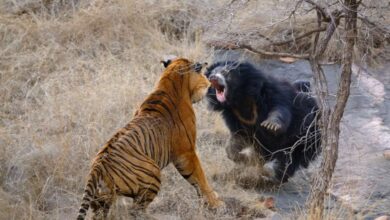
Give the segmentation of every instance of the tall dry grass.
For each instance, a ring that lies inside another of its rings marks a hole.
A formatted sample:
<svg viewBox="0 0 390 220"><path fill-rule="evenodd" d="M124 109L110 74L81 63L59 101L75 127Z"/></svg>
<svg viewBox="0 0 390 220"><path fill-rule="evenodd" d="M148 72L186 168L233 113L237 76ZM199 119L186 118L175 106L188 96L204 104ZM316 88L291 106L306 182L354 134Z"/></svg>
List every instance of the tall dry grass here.
<svg viewBox="0 0 390 220"><path fill-rule="evenodd" d="M261 25L260 29L270 33L275 22L280 22L293 5L291 1L260 1L254 2L236 1L232 3L226 0L213 1L201 0L184 2L180 1L82 0L5 0L0 2L0 212L0 219L70 219L76 214L84 185L84 178L88 171L91 160L99 148L115 131L129 121L134 111L143 99L152 89L162 71L159 61L166 55L172 54L202 61L210 61L213 51L205 46L205 41L234 36L254 42L258 35L251 28ZM228 218L222 214L210 213L200 208L194 191L171 166L164 171L162 191L150 207L151 212L163 219L181 218L188 219ZM230 170L233 165L226 157L222 145L227 136L227 132L217 115L206 110L204 102L196 105L199 133L198 146L202 162L208 176ZM220 183L210 181L220 194L237 197L243 201L251 201L258 197L257 191L237 188L233 182ZM125 219L130 200L119 200L114 210L118 215Z"/></svg>
<svg viewBox="0 0 390 220"><path fill-rule="evenodd" d="M192 20L203 22L206 18L205 14L220 7L221 2L207 2L199 1L191 3L164 1L117 1L6 1L1 3L0 26L0 69L1 73L0 88L1 114L0 129L0 219L68 219L76 215L84 185L84 178L88 171L91 160L99 148L115 131L129 121L134 111L143 99L152 89L162 71L159 61L167 54L174 54L196 60L207 60L211 53L206 50L201 42L199 24ZM173 168L169 166L164 173L164 183L160 195L149 209L156 214L188 218L192 216L202 217L197 208L199 202L192 187L184 181ZM199 149L208 174L214 169L225 169L223 150L216 147L213 141L200 140ZM206 112L204 103L198 105L200 134L214 133L223 126L214 124L214 115ZM119 216L126 216L129 200L121 200L114 209Z"/></svg>

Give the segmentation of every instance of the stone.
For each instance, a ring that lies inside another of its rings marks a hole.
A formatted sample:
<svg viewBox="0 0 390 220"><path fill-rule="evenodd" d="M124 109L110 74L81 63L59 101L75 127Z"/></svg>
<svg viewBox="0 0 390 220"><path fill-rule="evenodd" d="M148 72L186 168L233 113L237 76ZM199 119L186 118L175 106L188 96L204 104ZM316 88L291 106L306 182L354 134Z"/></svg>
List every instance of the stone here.
<svg viewBox="0 0 390 220"><path fill-rule="evenodd" d="M374 219L376 220L390 220L390 216L381 216L376 218Z"/></svg>
<svg viewBox="0 0 390 220"><path fill-rule="evenodd" d="M390 149L386 149L383 154L385 158L385 159L390 160Z"/></svg>

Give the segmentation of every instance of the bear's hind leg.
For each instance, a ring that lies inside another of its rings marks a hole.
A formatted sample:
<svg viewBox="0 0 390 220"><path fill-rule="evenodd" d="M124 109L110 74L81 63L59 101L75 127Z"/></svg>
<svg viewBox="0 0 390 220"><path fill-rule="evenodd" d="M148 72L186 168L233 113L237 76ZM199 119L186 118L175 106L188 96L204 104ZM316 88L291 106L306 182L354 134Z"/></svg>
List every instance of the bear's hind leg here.
<svg viewBox="0 0 390 220"><path fill-rule="evenodd" d="M261 163L262 162L262 158L259 154L255 149L254 143L251 143L245 139L246 138L240 135L232 135L229 140L225 148L228 158L238 164L247 165L257 165Z"/></svg>
<svg viewBox="0 0 390 220"><path fill-rule="evenodd" d="M277 183L283 183L287 182L290 177L292 177L299 168L300 164L300 159L298 158L294 158L295 154L292 154L292 156L290 151L289 153L285 154L286 153L280 154L273 160L275 164L272 168L273 168L274 174L274 178Z"/></svg>

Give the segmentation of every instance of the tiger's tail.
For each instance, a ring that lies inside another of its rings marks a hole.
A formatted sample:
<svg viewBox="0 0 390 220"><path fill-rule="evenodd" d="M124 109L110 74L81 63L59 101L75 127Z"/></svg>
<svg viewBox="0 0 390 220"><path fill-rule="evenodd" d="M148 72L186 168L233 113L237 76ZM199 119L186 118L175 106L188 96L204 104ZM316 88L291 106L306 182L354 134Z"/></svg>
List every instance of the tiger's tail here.
<svg viewBox="0 0 390 220"><path fill-rule="evenodd" d="M92 169L88 177L87 182L85 187L81 205L78 213L77 220L84 220L86 216L88 210L90 206L91 201L94 199L93 195L95 195L97 188L97 184L95 180L98 180L100 177L98 173L100 172L95 172L95 169Z"/></svg>

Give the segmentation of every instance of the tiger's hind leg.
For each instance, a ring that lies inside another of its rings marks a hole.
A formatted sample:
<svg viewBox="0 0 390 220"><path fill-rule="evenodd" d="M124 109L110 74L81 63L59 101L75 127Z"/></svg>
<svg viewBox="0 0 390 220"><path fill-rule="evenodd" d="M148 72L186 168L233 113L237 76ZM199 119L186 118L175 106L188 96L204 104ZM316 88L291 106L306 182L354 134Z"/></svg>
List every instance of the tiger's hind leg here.
<svg viewBox="0 0 390 220"><path fill-rule="evenodd" d="M149 205L154 199L159 191L160 185L157 186L153 185L153 186L142 188L140 189L138 194L134 199L134 204L133 208L130 213L135 219L150 220L156 220L151 215L147 214L146 209Z"/></svg>
<svg viewBox="0 0 390 220"><path fill-rule="evenodd" d="M138 191L134 197L134 205L137 210L145 210L150 203L151 203L158 193L160 189L161 183L161 171L157 164L152 160L145 156L144 160L148 160L149 163L145 163L143 166L144 170L142 171L137 171L138 181L138 187L139 185Z"/></svg>
<svg viewBox="0 0 390 220"><path fill-rule="evenodd" d="M91 206L93 213L93 217L92 219L96 220L107 219L108 214L111 206L113 202L113 196L109 195L105 195L107 196L101 196L97 198L94 199L94 201L91 201Z"/></svg>
<svg viewBox="0 0 390 220"><path fill-rule="evenodd" d="M134 200L134 209L137 211L145 212L146 209L156 196L158 191L155 191L155 189L146 188L141 190L140 190L139 194Z"/></svg>
<svg viewBox="0 0 390 220"><path fill-rule="evenodd" d="M155 219L146 213L146 209L149 205L154 199L157 195L160 189L161 185L161 173L160 169L157 164L153 161L146 158L144 158L149 160L149 163L144 164L144 171L138 173L138 185L139 187L136 194L132 196L134 200L133 199L134 204L132 209L129 214L135 217L135 219Z"/></svg>

